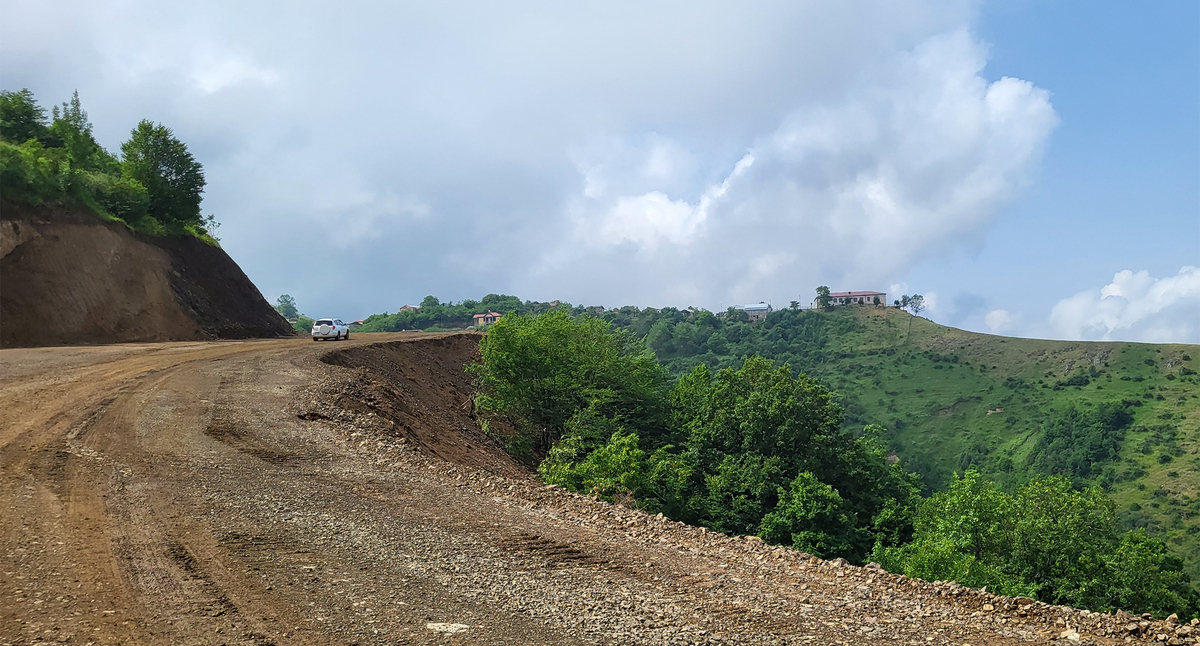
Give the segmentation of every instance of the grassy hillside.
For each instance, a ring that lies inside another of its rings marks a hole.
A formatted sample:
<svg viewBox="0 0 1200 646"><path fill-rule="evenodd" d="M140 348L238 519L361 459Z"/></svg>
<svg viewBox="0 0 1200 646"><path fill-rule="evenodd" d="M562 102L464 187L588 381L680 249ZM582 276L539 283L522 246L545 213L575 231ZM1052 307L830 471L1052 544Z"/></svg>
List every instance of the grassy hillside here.
<svg viewBox="0 0 1200 646"><path fill-rule="evenodd" d="M758 354L790 362L842 394L849 425L880 424L904 465L922 474L928 488L939 489L953 472L972 467L1012 488L1036 473L1056 472L1073 477L1080 484L1100 484L1113 497L1129 527L1146 526L1187 559L1192 576L1200 579L1200 380L1200 346L1102 342L1069 342L998 337L945 327L896 309L850 308L827 312L787 310L773 313L766 321L751 323L705 312L624 308L604 313L611 322L646 338L659 357L679 373L700 362L717 367L739 365L746 355ZM1117 426L1093 431L1092 419L1106 412L1119 412Z"/></svg>

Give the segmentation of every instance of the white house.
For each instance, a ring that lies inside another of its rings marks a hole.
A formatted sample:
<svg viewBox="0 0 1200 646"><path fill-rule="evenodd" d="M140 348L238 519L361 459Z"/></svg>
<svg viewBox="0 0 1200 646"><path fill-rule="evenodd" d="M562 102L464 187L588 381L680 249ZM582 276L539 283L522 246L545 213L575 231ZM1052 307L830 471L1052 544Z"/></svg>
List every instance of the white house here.
<svg viewBox="0 0 1200 646"><path fill-rule="evenodd" d="M830 292L831 303L833 306L852 305L867 305L888 306L887 294L882 292L868 291L850 291L846 292ZM820 306L818 302L814 299L812 307L816 308Z"/></svg>

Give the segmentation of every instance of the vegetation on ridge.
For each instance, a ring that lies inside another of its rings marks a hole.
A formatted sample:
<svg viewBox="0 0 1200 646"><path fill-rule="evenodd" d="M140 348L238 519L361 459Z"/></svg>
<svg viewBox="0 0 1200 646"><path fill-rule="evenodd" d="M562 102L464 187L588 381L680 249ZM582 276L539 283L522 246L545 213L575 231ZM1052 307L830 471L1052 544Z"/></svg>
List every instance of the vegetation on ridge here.
<svg viewBox="0 0 1200 646"><path fill-rule="evenodd" d="M50 121L29 90L0 92L0 189L6 198L34 204L46 202L72 203L85 206L103 218L121 221L137 231L153 234L188 233L216 245L214 216L203 217L200 207L205 181L202 166L168 127L144 119L132 131L129 140L122 144L120 158L105 150L93 136L92 126L76 92L70 101L54 107Z"/></svg>

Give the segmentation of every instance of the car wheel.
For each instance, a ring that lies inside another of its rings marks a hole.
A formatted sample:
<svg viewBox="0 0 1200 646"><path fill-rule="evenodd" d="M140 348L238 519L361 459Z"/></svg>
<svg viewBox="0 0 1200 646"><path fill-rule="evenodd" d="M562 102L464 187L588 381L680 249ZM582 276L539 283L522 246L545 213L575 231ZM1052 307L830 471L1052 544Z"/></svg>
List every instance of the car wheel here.
<svg viewBox="0 0 1200 646"><path fill-rule="evenodd" d="M349 337L349 332L348 330L345 334L345 339L348 340L349 340L350 336Z"/></svg>
<svg viewBox="0 0 1200 646"><path fill-rule="evenodd" d="M315 342L319 340L316 336L312 337L312 340Z"/></svg>

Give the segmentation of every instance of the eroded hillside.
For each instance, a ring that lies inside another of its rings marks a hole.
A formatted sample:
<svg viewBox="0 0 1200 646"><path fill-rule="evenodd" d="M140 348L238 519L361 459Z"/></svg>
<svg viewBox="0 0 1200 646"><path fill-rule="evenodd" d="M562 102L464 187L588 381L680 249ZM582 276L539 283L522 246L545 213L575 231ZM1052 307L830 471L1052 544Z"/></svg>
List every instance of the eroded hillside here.
<svg viewBox="0 0 1200 646"><path fill-rule="evenodd" d="M274 311L237 265L223 250L191 236L151 236L135 233L120 222L106 222L82 208L47 204L34 206L6 201L0 204L0 347L286 336L294 334L289 325Z"/></svg>

